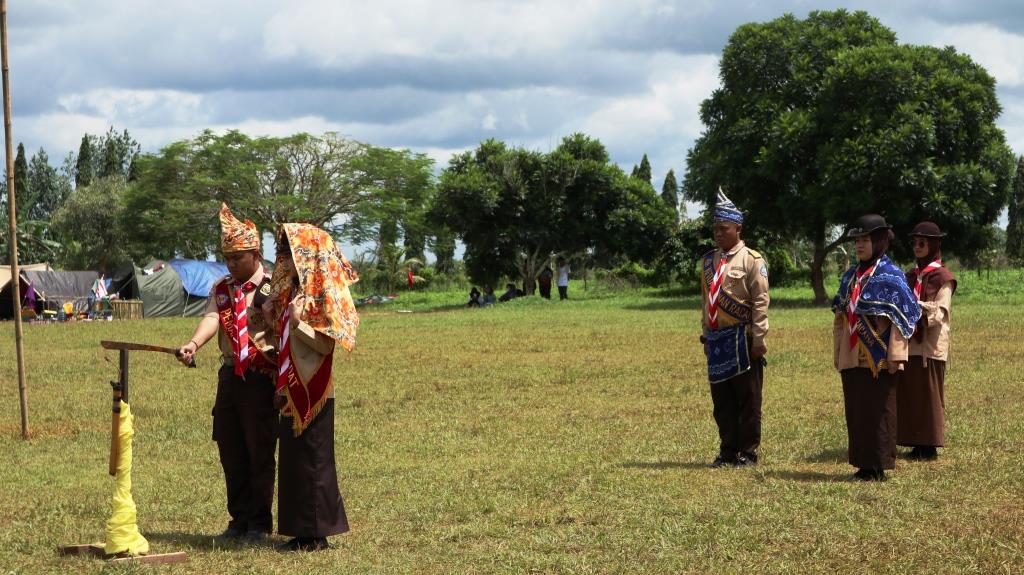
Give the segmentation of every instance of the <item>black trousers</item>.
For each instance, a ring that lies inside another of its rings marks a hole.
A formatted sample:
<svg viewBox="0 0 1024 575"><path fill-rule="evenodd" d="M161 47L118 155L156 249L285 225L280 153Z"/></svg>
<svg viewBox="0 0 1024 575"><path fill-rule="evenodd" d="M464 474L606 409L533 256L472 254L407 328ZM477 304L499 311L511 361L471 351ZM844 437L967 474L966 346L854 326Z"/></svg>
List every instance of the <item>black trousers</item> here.
<svg viewBox="0 0 1024 575"><path fill-rule="evenodd" d="M713 414L719 431L720 443L720 455L729 461L739 453L756 454L761 438L761 416L763 381L763 366L760 359L754 359L752 367L749 371L724 381L710 384L714 409Z"/></svg>
<svg viewBox="0 0 1024 575"><path fill-rule="evenodd" d="M299 437L294 437L291 417L282 417L279 424L280 450L278 512L278 532L283 535L298 537L322 537L347 532L349 527L342 497L339 491L334 451L334 399L328 399L321 410Z"/></svg>
<svg viewBox="0 0 1024 575"><path fill-rule="evenodd" d="M567 292L568 286L558 286L558 293L559 291L560 300L564 300L569 298L568 297Z"/></svg>
<svg viewBox="0 0 1024 575"><path fill-rule="evenodd" d="M854 368L841 371L846 421L848 430L848 460L852 466L862 469L894 469L896 462L897 416L897 392L898 376L882 369L876 379L868 368Z"/></svg>
<svg viewBox="0 0 1024 575"><path fill-rule="evenodd" d="M272 376L252 370L248 371L244 380L234 374L232 366L225 365L219 370L217 394L213 412L213 438L217 443L227 489L227 507L231 517L229 528L270 533L273 527L272 512L275 466L276 426L279 416L273 405L274 386Z"/></svg>

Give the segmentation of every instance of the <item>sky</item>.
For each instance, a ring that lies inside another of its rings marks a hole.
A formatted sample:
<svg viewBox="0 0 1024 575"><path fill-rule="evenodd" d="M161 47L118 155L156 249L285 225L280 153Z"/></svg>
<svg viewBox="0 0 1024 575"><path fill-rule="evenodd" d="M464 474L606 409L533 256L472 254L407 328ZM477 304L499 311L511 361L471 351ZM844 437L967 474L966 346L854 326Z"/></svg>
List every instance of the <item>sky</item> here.
<svg viewBox="0 0 1024 575"><path fill-rule="evenodd" d="M895 32L902 43L954 46L985 67L996 78L1003 113L998 122L1015 154L1024 153L1024 13L1019 0L752 1L578 0L377 0L373 2L340 0L175 0L11 0L8 14L14 138L31 154L43 146L54 165L78 146L83 134L128 129L147 152L206 130L238 129L253 136L332 131L367 143L427 153L442 169L452 155L491 137L540 151L552 150L568 133L583 132L604 142L612 159L628 171L647 153L658 190L669 168L682 177L687 152L701 132L699 105L718 85L718 59L731 33L742 23L768 21L789 12L801 18L816 9L866 10Z"/></svg>

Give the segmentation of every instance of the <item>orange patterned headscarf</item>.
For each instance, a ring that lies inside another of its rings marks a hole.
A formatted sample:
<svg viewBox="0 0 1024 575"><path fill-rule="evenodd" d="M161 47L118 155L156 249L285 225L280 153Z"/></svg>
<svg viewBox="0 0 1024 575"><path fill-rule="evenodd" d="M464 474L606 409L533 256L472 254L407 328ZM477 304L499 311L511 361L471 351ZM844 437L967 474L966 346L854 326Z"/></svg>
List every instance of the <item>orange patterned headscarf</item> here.
<svg viewBox="0 0 1024 575"><path fill-rule="evenodd" d="M279 227L278 237L286 236L290 249L292 262L297 273L302 292L307 297L301 320L320 332L335 340L350 352L354 349L359 318L348 286L359 280L355 270L328 233L310 224L286 223ZM278 317L291 298L291 266L284 264L285 254L279 253L271 283L271 297L274 302L274 316Z"/></svg>
<svg viewBox="0 0 1024 575"><path fill-rule="evenodd" d="M222 250L224 254L253 250L260 250L260 235L254 223L250 220L240 221L234 216L226 203L222 203L219 215L221 228L221 240Z"/></svg>

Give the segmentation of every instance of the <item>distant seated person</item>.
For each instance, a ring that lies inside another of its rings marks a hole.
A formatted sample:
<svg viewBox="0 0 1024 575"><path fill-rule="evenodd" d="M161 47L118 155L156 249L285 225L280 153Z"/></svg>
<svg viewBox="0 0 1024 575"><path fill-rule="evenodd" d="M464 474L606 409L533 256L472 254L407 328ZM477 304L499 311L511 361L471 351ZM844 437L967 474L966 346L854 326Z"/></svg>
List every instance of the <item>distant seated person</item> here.
<svg viewBox="0 0 1024 575"><path fill-rule="evenodd" d="M482 300L482 306L484 307L496 304L498 300L496 295L495 295L493 287L488 284L485 288L485 293Z"/></svg>
<svg viewBox="0 0 1024 575"><path fill-rule="evenodd" d="M522 291L517 289L514 283L509 283L506 285L507 291L503 295L498 298L498 302L506 302L516 298L524 294Z"/></svg>
<svg viewBox="0 0 1024 575"><path fill-rule="evenodd" d="M469 294L469 299L466 307L481 307L481 294L478 289L474 286L471 290Z"/></svg>

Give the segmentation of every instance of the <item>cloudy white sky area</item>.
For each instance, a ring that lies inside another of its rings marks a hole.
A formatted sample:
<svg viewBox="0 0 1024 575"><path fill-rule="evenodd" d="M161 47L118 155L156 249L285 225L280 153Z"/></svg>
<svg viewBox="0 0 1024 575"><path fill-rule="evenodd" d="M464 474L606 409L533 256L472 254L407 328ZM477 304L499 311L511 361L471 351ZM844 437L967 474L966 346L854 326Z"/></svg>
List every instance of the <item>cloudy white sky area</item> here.
<svg viewBox="0 0 1024 575"><path fill-rule="evenodd" d="M1004 112L999 122L1016 154L1024 153L1024 18L1020 0L715 1L621 0L382 0L370 1L162 0L10 0L8 16L15 138L31 153L44 146L54 164L78 146L83 133L103 134L109 125L128 129L147 152L204 130L236 128L252 135L334 131L376 145L408 148L431 155L442 168L451 155L492 137L534 149L550 150L567 134L580 131L602 140L614 160L628 170L646 151L652 163L657 188L670 167L682 176L686 153L701 130L698 105L718 84L718 58L731 32L742 23L769 20L789 12L801 17L816 9L863 9L877 17L905 43L951 45L973 57L995 76Z"/></svg>

